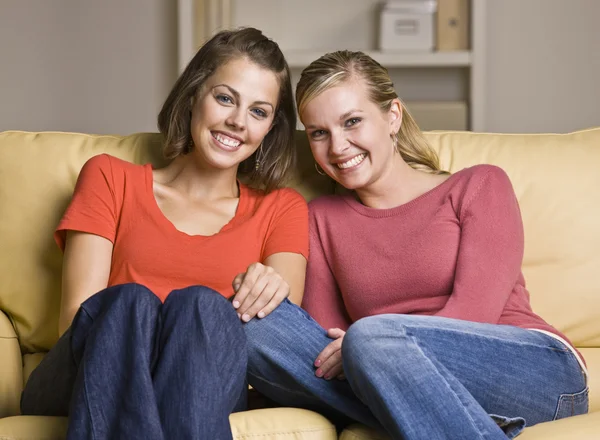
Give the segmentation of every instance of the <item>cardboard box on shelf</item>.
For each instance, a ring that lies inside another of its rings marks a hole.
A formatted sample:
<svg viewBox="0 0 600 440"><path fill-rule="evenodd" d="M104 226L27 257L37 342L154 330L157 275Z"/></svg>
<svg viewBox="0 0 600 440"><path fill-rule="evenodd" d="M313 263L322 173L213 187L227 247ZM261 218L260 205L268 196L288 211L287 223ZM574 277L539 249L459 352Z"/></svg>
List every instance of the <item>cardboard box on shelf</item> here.
<svg viewBox="0 0 600 440"><path fill-rule="evenodd" d="M438 0L436 24L436 49L439 51L456 51L469 49L469 26L470 22L469 13L469 0Z"/></svg>

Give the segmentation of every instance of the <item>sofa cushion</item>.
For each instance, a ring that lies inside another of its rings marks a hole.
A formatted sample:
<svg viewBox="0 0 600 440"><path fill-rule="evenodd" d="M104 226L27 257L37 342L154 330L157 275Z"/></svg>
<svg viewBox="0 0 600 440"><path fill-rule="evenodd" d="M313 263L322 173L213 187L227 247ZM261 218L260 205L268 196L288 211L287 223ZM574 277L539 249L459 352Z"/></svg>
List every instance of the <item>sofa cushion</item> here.
<svg viewBox="0 0 600 440"><path fill-rule="evenodd" d="M264 440L336 440L337 436L335 428L327 419L313 412L304 410L287 408L276 408L249 411L232 414L230 420L234 440L243 440L253 438ZM18 416L0 419L0 440L64 440L67 429L67 418L58 417Z"/></svg>

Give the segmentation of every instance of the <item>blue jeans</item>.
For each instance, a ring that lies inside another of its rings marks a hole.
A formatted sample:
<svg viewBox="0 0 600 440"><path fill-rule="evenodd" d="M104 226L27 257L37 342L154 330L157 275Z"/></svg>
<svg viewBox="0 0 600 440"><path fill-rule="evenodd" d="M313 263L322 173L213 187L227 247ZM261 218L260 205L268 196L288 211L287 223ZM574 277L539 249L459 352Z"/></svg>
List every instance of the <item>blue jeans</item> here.
<svg viewBox="0 0 600 440"><path fill-rule="evenodd" d="M502 439L516 437L525 426L587 412L588 392L584 375L574 355L560 342L546 334L510 326L484 324L437 317L405 315L380 315L359 320L350 327L343 341L342 352L346 381L333 380L329 381L316 377L313 362L330 341L323 329L298 306L285 302L264 319L252 321L244 326L248 344L248 380L257 390L281 404L300 406L319 411L341 424L357 421L386 432L394 439Z"/></svg>
<svg viewBox="0 0 600 440"><path fill-rule="evenodd" d="M82 304L70 328L32 374L22 395L22 414L41 415L69 415L68 439L114 439L119 438L152 440L175 439L232 439L229 416L234 409L242 409L247 387L245 381L247 359L245 335L233 306L218 293L206 287L191 287L171 292L163 304L150 290L138 284L126 284L108 288L92 296Z"/></svg>

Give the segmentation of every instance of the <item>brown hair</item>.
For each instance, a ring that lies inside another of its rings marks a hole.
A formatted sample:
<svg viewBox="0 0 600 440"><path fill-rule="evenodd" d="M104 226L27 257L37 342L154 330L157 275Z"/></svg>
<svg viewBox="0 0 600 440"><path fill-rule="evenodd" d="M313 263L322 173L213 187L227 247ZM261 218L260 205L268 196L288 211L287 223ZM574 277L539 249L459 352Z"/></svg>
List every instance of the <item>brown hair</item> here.
<svg viewBox="0 0 600 440"><path fill-rule="evenodd" d="M361 78L367 86L370 100L379 106L382 112L389 111L394 99L399 99L387 70L364 52L338 51L327 54L312 62L302 73L296 89L296 99L299 113L302 113L308 102L326 90L345 81L349 80L354 76ZM438 156L427 142L418 126L401 100L402 122L394 142L397 150L407 164L414 168L433 173L441 173Z"/></svg>
<svg viewBox="0 0 600 440"><path fill-rule="evenodd" d="M241 163L238 169L238 176L246 179L248 184L269 191L283 184L287 171L295 165L296 155L293 141L295 130L296 117L289 68L283 54L278 45L255 28L242 28L234 30L221 31L215 35L201 47L177 80L158 115L158 128L165 138L164 155L169 159L191 152L191 117L192 101L207 79L221 66L232 60L244 57L261 67L269 70L276 74L280 85L279 98L275 111L272 128L263 140L261 148ZM256 168L256 157L260 154L260 166Z"/></svg>

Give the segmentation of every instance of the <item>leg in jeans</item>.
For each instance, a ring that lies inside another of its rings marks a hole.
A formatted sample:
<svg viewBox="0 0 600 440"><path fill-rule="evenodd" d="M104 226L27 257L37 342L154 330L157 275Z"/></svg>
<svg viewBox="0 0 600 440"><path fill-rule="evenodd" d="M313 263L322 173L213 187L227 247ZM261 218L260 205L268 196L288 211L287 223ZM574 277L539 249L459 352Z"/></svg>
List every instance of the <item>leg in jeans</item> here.
<svg viewBox="0 0 600 440"><path fill-rule="evenodd" d="M246 338L240 321L232 305L220 294L206 287L191 287L171 292L165 301L161 316L161 329L159 338L160 356L154 371L154 388L165 439L232 439L229 418L241 395L245 395L246 385L245 381L247 361Z"/></svg>
<svg viewBox="0 0 600 440"><path fill-rule="evenodd" d="M73 356L78 369L69 412L68 440L85 439L108 439L117 438L163 440L164 436L154 393L151 372L159 353L155 342L158 338L157 325L162 303L152 292L143 286L135 284L126 284L108 288L92 296L82 304L71 326Z"/></svg>
<svg viewBox="0 0 600 440"><path fill-rule="evenodd" d="M345 372L354 391L368 405L392 438L436 440L449 438L490 439L513 438L521 432L524 424L530 425L563 417L587 412L587 390L584 376L574 355L561 343L548 335L511 326L483 324L436 317L400 315L381 315L360 320L351 326L344 339L342 350ZM504 433L496 423L503 425Z"/></svg>
<svg viewBox="0 0 600 440"><path fill-rule="evenodd" d="M244 334L236 314L229 303L210 289L191 288L173 292L174 296L163 305L155 295L143 286L128 284L107 289L93 296L83 304L70 329L34 372L23 394L22 405L24 414L48 415L57 411L51 404L56 395L63 396L59 401L68 401L72 391L64 383L73 382L73 373L61 378L60 369L78 372L72 398L68 438L129 438L134 439L197 438L196 433L206 428L209 438L231 438L230 424L223 423L224 415L240 395L236 381L244 380L245 361ZM207 405L198 410L207 392L206 385L213 391L218 388L216 395L209 394ZM222 376L214 374L214 362L229 362L221 368ZM229 350L238 350L236 357L231 361ZM46 383L55 377L59 379L54 387ZM213 353L214 359L207 355L216 346L220 348ZM66 415L66 409L60 408L61 415ZM222 327L231 324L225 333ZM222 436L218 430L228 430ZM190 437L184 432L195 432ZM173 432L182 433L174 437ZM229 345L227 352L221 352Z"/></svg>
<svg viewBox="0 0 600 440"><path fill-rule="evenodd" d="M248 382L261 393L279 404L315 410L327 416L340 427L353 421L359 421L369 426L381 427L364 403L357 398L347 382L336 379L329 381L316 377L313 364L319 354L332 340L327 337L325 330L321 327L301 308L286 300L264 319L254 319L244 325L248 346Z"/></svg>

